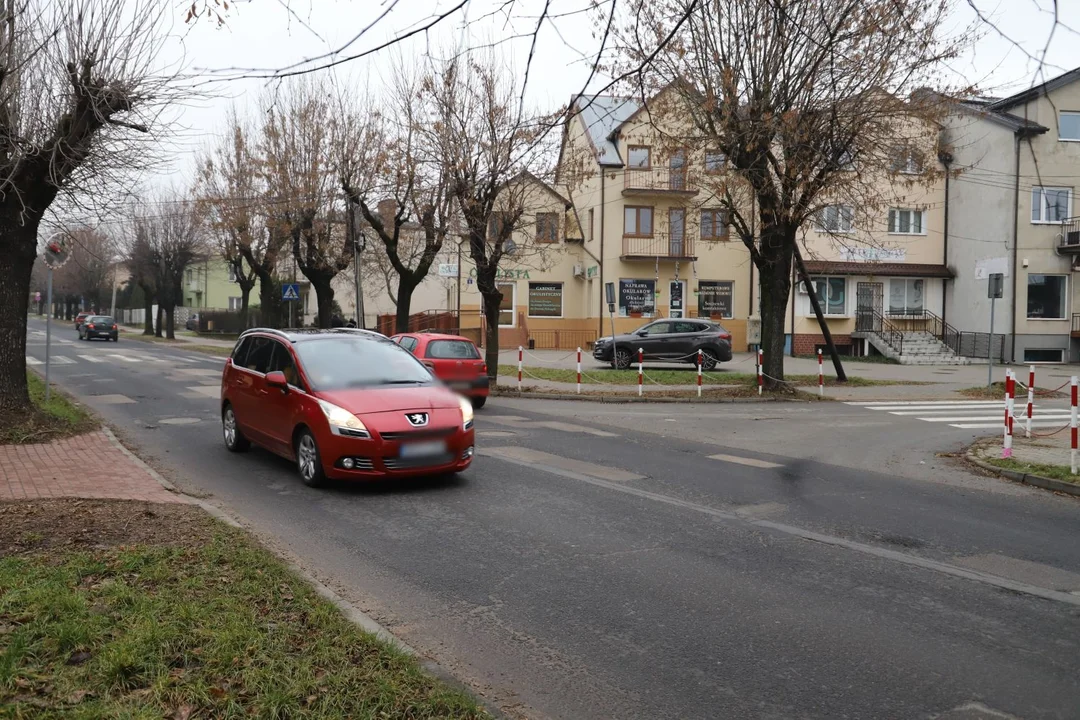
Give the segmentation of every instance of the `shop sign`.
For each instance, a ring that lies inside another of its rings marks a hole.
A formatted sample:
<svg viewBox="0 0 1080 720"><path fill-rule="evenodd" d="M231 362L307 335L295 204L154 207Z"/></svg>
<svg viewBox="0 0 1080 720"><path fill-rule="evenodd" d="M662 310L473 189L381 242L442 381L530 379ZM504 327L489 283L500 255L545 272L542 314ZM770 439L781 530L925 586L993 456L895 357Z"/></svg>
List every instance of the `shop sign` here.
<svg viewBox="0 0 1080 720"><path fill-rule="evenodd" d="M528 289L528 314L532 317L562 317L563 284L559 282L531 282Z"/></svg>
<svg viewBox="0 0 1080 720"><path fill-rule="evenodd" d="M642 279L619 279L619 317L631 316L652 317L655 311L655 281Z"/></svg>
<svg viewBox="0 0 1080 720"><path fill-rule="evenodd" d="M702 317L719 316L723 318L733 318L733 281L700 281L698 289L698 314Z"/></svg>
<svg viewBox="0 0 1080 720"><path fill-rule="evenodd" d="M586 278L590 279L598 276L599 272L599 267L595 265L587 268L586 271Z"/></svg>
<svg viewBox="0 0 1080 720"><path fill-rule="evenodd" d="M438 265L438 276L443 277L458 277L458 265L456 264L442 263Z"/></svg>
<svg viewBox="0 0 1080 720"><path fill-rule="evenodd" d="M496 280L507 280L530 279L529 269L503 269L501 268L496 270ZM477 278L477 273L475 267L469 270L469 278Z"/></svg>

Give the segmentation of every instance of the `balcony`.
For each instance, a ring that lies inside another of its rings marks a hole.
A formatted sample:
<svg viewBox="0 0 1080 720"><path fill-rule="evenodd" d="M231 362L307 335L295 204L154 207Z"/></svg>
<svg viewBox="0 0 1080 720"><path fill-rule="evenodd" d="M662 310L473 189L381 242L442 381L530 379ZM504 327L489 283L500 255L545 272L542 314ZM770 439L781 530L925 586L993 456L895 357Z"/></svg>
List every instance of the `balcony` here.
<svg viewBox="0 0 1080 720"><path fill-rule="evenodd" d="M654 261L658 259L664 259L686 261L693 261L697 259L695 252L695 239L689 232L673 235L667 230L655 232L652 236L645 237L637 236L624 236L621 259L625 261L640 260Z"/></svg>
<svg viewBox="0 0 1080 720"><path fill-rule="evenodd" d="M1076 338L1080 337L1080 313L1074 313L1071 317L1071 337Z"/></svg>
<svg viewBox="0 0 1080 720"><path fill-rule="evenodd" d="M624 172L624 188L622 192L623 196L664 195L672 195L682 197L692 197L698 194L699 190L693 186L691 175L688 168L653 167L655 168L626 168Z"/></svg>
<svg viewBox="0 0 1080 720"><path fill-rule="evenodd" d="M1059 252L1073 254L1080 253L1080 217L1073 217L1062 220L1062 228L1059 247Z"/></svg>

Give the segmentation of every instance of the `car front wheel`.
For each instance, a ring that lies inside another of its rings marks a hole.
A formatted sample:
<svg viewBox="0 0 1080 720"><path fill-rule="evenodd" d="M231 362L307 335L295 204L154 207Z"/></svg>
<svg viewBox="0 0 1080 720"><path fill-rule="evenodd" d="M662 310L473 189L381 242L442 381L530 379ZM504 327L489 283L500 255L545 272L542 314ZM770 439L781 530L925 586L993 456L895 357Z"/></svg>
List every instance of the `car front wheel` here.
<svg viewBox="0 0 1080 720"><path fill-rule="evenodd" d="M224 410L222 416L222 424L224 441L228 450L232 452L241 452L250 448L250 443L242 433L236 421L235 414L230 404Z"/></svg>
<svg viewBox="0 0 1080 720"><path fill-rule="evenodd" d="M718 363L718 359L714 351L708 349L702 350L702 370L709 371L714 370Z"/></svg>
<svg viewBox="0 0 1080 720"><path fill-rule="evenodd" d="M631 366L632 360L632 355L630 351L625 349L618 349L615 354L615 367L618 369L627 369Z"/></svg>
<svg viewBox="0 0 1080 720"><path fill-rule="evenodd" d="M309 430L304 429L298 436L296 443L296 454L298 470L305 485L312 487L320 487L325 481L325 477L318 448L314 437Z"/></svg>

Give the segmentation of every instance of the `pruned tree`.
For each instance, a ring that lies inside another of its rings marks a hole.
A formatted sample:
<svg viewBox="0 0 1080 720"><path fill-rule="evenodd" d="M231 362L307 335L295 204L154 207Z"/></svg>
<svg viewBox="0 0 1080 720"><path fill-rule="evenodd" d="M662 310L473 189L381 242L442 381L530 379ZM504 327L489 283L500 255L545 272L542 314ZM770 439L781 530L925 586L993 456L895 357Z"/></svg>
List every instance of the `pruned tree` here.
<svg viewBox="0 0 1080 720"><path fill-rule="evenodd" d="M4 0L0 5L0 255L4 260L0 265L0 414L28 411L25 356L26 316L30 279L38 244L38 227L59 196L104 198L105 193L88 194L130 167L143 166L153 147L135 139L155 130L158 112L177 96L171 75L163 74L158 54L162 50L171 4L156 0L133 5L125 0L70 0L45 4L36 0Z"/></svg>
<svg viewBox="0 0 1080 720"><path fill-rule="evenodd" d="M485 353L490 378L497 378L499 345L499 315L502 295L497 283L499 265L505 256L539 250L535 244L513 242L514 233L528 233L527 213L534 177L524 173L542 157L539 142L550 119L525 115L513 75L493 52L478 56L473 53L435 64L421 83L421 102L430 106L431 117L423 129L446 169L461 234L467 238L469 256L475 265L477 286L482 298L485 323Z"/></svg>
<svg viewBox="0 0 1080 720"><path fill-rule="evenodd" d="M369 99L353 100L343 97L334 142L341 187L362 227L357 230L374 236L385 257L369 260L361 268L362 275L379 269L396 306L395 332L408 332L412 294L429 274L451 231L455 200L450 191L450 173L433 135L424 131L435 110L430 103L417 102L419 98L432 98L419 92L420 77L399 63L384 111L371 108L385 106Z"/></svg>
<svg viewBox="0 0 1080 720"><path fill-rule="evenodd" d="M347 232L338 176L335 172L330 121L334 111L330 90L320 83L303 79L287 83L264 97L264 121L261 140L262 172L268 195L268 229L273 237L286 237L297 267L310 282L316 293L318 308L318 327L329 327L334 305L333 279L351 264L353 253L352 232Z"/></svg>
<svg viewBox="0 0 1080 720"><path fill-rule="evenodd" d="M194 200L176 195L164 195L151 207L143 207L136 211L134 218L135 246L147 254L147 268L153 275L159 309L158 333L162 332L162 314L164 337L175 340L175 308L183 301L182 286L185 271L191 262L206 252L207 245L204 226Z"/></svg>
<svg viewBox="0 0 1080 720"><path fill-rule="evenodd" d="M943 60L955 54L958 48L943 39L948 2L936 0L634 0L636 20L620 40L628 66L656 53L652 73L636 79L645 96L666 83L677 89L681 99L667 114L685 119L684 141L719 154L726 166L709 187L748 250L759 275L765 372L769 388L782 382L786 310L791 289L792 269L803 227L826 207L857 198L862 213L886 203L891 180L910 182L894 170L898 152L916 159L927 172L933 168L934 139L933 122L944 109L937 94L912 92L934 81ZM681 28L663 48L655 42L678 22ZM812 303L817 297L805 277Z"/></svg>
<svg viewBox="0 0 1080 720"><path fill-rule="evenodd" d="M143 335L148 336L155 335L155 319L153 315L153 308L157 300L157 277L155 252L148 236L148 228L144 225L140 226L134 214L131 219L132 237L124 260L130 274L130 282L139 287L142 292L144 314Z"/></svg>

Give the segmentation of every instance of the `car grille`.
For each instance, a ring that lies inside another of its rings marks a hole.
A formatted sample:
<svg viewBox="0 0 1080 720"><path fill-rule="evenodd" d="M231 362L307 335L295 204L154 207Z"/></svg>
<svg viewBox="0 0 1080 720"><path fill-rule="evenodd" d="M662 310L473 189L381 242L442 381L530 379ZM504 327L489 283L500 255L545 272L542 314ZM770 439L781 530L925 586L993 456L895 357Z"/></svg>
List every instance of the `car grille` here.
<svg viewBox="0 0 1080 720"><path fill-rule="evenodd" d="M455 456L450 453L445 453L441 455L411 459L393 458L384 458L383 462L387 470L412 469L426 467L432 467L449 464L454 460Z"/></svg>
<svg viewBox="0 0 1080 720"><path fill-rule="evenodd" d="M392 441L399 441L403 440L412 441L421 441L427 439L435 439L453 434L456 430L455 426L450 428L420 429L398 432L391 432L379 433L383 440Z"/></svg>

